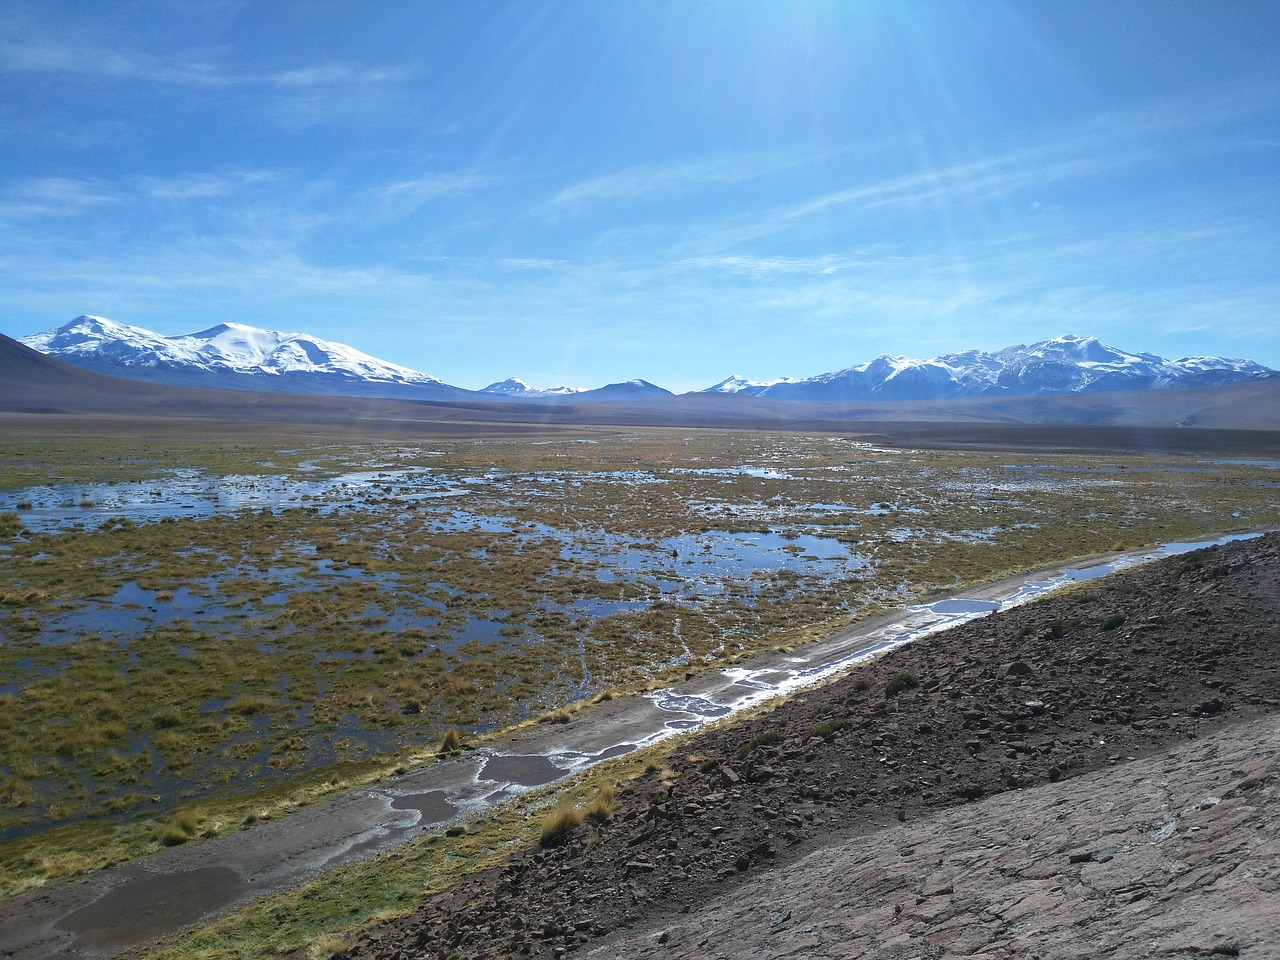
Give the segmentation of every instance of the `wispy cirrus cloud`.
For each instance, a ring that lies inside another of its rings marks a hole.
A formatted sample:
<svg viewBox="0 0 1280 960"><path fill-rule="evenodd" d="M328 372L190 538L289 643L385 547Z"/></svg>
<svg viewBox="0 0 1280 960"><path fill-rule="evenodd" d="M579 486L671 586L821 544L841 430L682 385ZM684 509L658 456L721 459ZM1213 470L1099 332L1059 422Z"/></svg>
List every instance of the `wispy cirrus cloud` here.
<svg viewBox="0 0 1280 960"><path fill-rule="evenodd" d="M203 201L235 197L243 194L246 189L267 185L277 185L283 180L279 172L262 170L241 170L222 173L203 173L165 177L148 176L133 178L128 181L131 187L143 196L156 200L172 202L187 201Z"/></svg>
<svg viewBox="0 0 1280 960"><path fill-rule="evenodd" d="M848 266L852 262L849 257L831 254L811 257L732 255L683 258L678 264L693 269L715 269L738 275L759 278L783 275L831 275Z"/></svg>
<svg viewBox="0 0 1280 960"><path fill-rule="evenodd" d="M778 174L795 167L814 162L813 157L787 151L754 151L741 154L710 157L683 162L636 166L586 179L562 189L539 207L537 212L544 214L570 214L597 204L627 201L655 196L671 196L707 188L738 184Z"/></svg>
<svg viewBox="0 0 1280 960"><path fill-rule="evenodd" d="M414 68L382 66L371 67L349 62L322 62L291 69L256 71L233 68L222 62L215 51L195 49L176 50L163 57L115 45L115 39L93 39L62 36L6 35L0 32L0 71L71 74L102 79L131 79L192 88L273 88L286 91L366 87L398 82L415 74Z"/></svg>
<svg viewBox="0 0 1280 960"><path fill-rule="evenodd" d="M419 176L375 186L368 191L371 197L402 212L414 210L424 205L438 200L463 196L493 186L498 178L488 175L471 172L427 172Z"/></svg>
<svg viewBox="0 0 1280 960"><path fill-rule="evenodd" d="M16 16L0 26L0 74L49 75L98 94L105 88L114 91L125 90L147 102L177 98L182 102L194 97L213 106L230 105L241 111L240 117L259 114L288 129L300 129L331 121L361 118L367 123L393 116L406 84L419 72L417 66L388 64L369 65L345 59L325 59L284 68L255 69L241 60L232 60L223 46L176 42L159 54L162 44L145 43L126 30L78 25L76 30L53 30L29 17ZM112 94L112 102L121 103L120 94Z"/></svg>
<svg viewBox="0 0 1280 960"><path fill-rule="evenodd" d="M114 180L95 177L37 177L8 183L0 194L0 220L27 218L62 218L75 217L114 206L134 210L149 203L205 202L240 198L260 187L280 184L283 179L279 173L265 170L236 170L219 173L182 174L169 177L135 176Z"/></svg>
<svg viewBox="0 0 1280 960"><path fill-rule="evenodd" d="M965 143L965 148L905 161L903 143L862 144L818 154L776 152L713 157L683 163L629 168L567 186L538 209L543 214L570 214L631 200L662 200L778 175L793 197L780 201L769 191L743 189L702 217L695 206L655 204L642 221L607 225L596 239L602 248L668 243L671 256L682 258L739 256L744 247L757 259L752 269L762 269L770 258L757 250L761 246L784 246L820 237L864 240L882 230L889 245L946 219L972 230L986 218L995 225L1043 206L1042 196L1091 187L1085 203L1112 192L1141 201L1152 189L1141 177L1144 170L1160 171L1172 162L1202 160L1205 152L1264 149L1248 129L1249 121L1265 114L1273 96L1253 88L1247 98L1222 89L1137 106L987 144ZM854 183L838 186L842 169ZM1247 131L1240 136L1229 135L1238 123ZM877 154L900 159L876 161ZM1205 129L1219 132L1206 138Z"/></svg>
<svg viewBox="0 0 1280 960"><path fill-rule="evenodd" d="M20 220L40 220L80 215L119 203L122 194L117 185L98 178L72 177L39 177L7 185L0 194L0 222Z"/></svg>

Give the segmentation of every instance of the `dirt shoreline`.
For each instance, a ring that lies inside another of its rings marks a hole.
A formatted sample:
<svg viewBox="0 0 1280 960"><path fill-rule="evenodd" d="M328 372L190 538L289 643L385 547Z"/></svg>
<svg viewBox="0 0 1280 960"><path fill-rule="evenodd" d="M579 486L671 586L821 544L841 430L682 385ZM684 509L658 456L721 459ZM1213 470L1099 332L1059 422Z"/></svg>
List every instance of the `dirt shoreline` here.
<svg viewBox="0 0 1280 960"><path fill-rule="evenodd" d="M784 889L796 864L846 856L897 829L943 816L967 816L970 826L985 823L987 798L1047 797L1071 810L1086 788L1103 791L1130 766L1212 737L1224 750L1280 713L1280 535L1272 534L1142 566L922 639L836 682L786 701L765 716L701 736L661 770L630 786L608 824L580 826L563 845L527 851L369 933L345 955L366 960L427 957L590 956L880 956L896 951L910 956L1023 955L1033 946L991 926L988 940L973 940L981 918L951 911L935 923L927 918L892 952L876 938L819 952L823 924L860 923L841 912L856 896L838 885L805 918L810 939L773 952L765 943L770 926L755 915L757 937L747 944L724 924L741 892ZM1231 942L1193 924L1178 928L1186 957L1221 947L1234 955L1274 956L1280 946L1271 927L1239 925ZM1195 899L1219 895L1217 883L1247 851L1242 848L1173 897L1142 905L1148 927ZM1070 938L1093 933L1091 914L1058 928L1059 941L1034 943L1044 956L1078 956ZM1126 940L1123 923L1110 931L1116 956L1145 954L1147 948ZM910 674L918 685L886 699L889 681ZM710 943L706 934L717 922L723 937ZM1178 766L1164 762L1176 788Z"/></svg>

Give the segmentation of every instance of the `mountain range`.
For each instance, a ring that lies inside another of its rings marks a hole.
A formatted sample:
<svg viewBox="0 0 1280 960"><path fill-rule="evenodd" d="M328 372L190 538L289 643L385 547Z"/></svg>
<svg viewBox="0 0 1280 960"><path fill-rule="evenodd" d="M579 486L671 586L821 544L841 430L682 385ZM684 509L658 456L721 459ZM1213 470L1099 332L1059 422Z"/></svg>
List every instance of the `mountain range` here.
<svg viewBox="0 0 1280 960"><path fill-rule="evenodd" d="M9 434L53 435L49 431L140 431L151 437L203 435L233 437L275 430L279 436L408 437L474 436L479 433L507 436L547 436L582 427L782 430L791 433L815 433L888 447L967 449L1029 449L1067 453L1159 452L1280 459L1280 376L1222 386L1167 390L1138 390L905 401L810 402L724 393L667 394L617 403L562 401L495 402L476 392L475 399L426 402L412 400L183 387L104 375L50 356L0 334L0 421Z"/></svg>
<svg viewBox="0 0 1280 960"><path fill-rule="evenodd" d="M370 356L351 347L300 333L285 333L226 322L192 334L169 336L84 314L65 325L21 340L32 349L99 373L172 385L272 392L426 400L622 402L671 396L671 392L640 379L590 389L562 387L540 390L512 377L476 391L450 385L437 377ZM1009 397L1218 386L1280 377L1280 373L1252 361L1209 356L1168 360L1149 353L1128 353L1091 337L1067 336L990 352L969 350L925 360L885 355L861 364L808 378L785 378L763 382L732 376L700 392L812 402L903 401L982 397Z"/></svg>
<svg viewBox="0 0 1280 960"><path fill-rule="evenodd" d="M63 326L24 338L20 342L42 353L106 375L179 386L288 393L442 401L465 400L532 400L571 397L577 401L621 400L670 395L668 391L640 379L590 390L560 387L539 391L514 378L495 383L480 391L451 386L437 377L370 356L349 346L305 334L271 331L236 323L224 323L193 333L171 337L97 316L81 315Z"/></svg>
<svg viewBox="0 0 1280 960"><path fill-rule="evenodd" d="M1191 357L1171 361L1149 353L1127 353L1093 338L1068 335L1032 344L1011 346L995 352L969 350L926 360L884 355L859 365L805 379L782 379L759 383L732 376L707 390L781 399L835 401L944 399L963 397L1036 395L1223 385L1280 376L1277 372L1251 361L1216 357Z"/></svg>

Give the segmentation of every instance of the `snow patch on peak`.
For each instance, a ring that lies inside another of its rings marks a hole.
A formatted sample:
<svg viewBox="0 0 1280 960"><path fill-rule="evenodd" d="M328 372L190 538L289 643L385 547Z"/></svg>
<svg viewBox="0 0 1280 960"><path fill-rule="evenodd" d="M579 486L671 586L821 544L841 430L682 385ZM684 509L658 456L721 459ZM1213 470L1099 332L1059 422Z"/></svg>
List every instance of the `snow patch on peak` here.
<svg viewBox="0 0 1280 960"><path fill-rule="evenodd" d="M492 383L482 389L480 392L508 396L532 396L540 393L524 381L514 377L510 377L502 381Z"/></svg>
<svg viewBox="0 0 1280 960"><path fill-rule="evenodd" d="M565 396L586 392L585 388L580 388L560 386L544 389L539 389L532 387L524 381L514 377L510 377L504 380L490 384L482 389L481 393L520 398L531 398Z"/></svg>
<svg viewBox="0 0 1280 960"><path fill-rule="evenodd" d="M347 345L332 343L304 334L272 331L237 323L219 323L194 333L170 336L84 314L64 326L22 339L25 344L38 350L102 372L200 385L202 377L231 375L274 380L288 378L302 389L327 381L366 381L377 385L444 386L438 378L369 356ZM263 383L264 388L281 390L282 386ZM240 388L256 388L247 383Z"/></svg>
<svg viewBox="0 0 1280 960"><path fill-rule="evenodd" d="M886 354L855 366L801 380L780 380L758 385L732 376L705 392L742 393L780 398L815 400L868 400L935 399L970 396L1021 395L1217 385L1280 375L1253 362L1204 356L1172 361L1147 353L1127 353L1095 338L1069 334L1029 345L1015 345L993 352L967 350L926 360Z"/></svg>

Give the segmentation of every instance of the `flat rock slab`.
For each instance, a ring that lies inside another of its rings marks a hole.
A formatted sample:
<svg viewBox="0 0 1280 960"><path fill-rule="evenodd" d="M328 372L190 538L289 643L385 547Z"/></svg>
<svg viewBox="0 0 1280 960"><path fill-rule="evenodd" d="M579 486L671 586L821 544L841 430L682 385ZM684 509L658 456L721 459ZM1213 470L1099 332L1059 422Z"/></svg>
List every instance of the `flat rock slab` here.
<svg viewBox="0 0 1280 960"><path fill-rule="evenodd" d="M1280 716L1232 725L1178 749L1063 782L1004 794L818 851L785 868L773 870L702 906L681 923L622 933L578 956L630 958L818 958L979 956L993 958L1280 956Z"/></svg>

